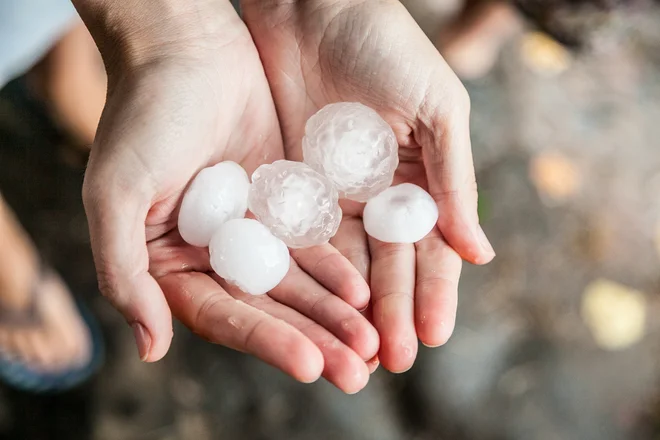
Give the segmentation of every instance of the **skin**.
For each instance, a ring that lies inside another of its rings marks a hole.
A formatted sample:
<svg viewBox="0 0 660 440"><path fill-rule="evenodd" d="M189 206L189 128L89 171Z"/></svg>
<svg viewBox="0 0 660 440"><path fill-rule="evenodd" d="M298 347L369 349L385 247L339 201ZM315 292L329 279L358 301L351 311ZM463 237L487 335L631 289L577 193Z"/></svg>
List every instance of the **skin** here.
<svg viewBox="0 0 660 440"><path fill-rule="evenodd" d="M38 273L36 250L0 195L0 235L3 245L0 249L0 311L20 317L33 306L39 320L28 324L18 324L0 321L0 349L5 357L13 358L33 369L45 372L58 372L83 365L88 361L91 354L91 339L88 331L77 311L75 304L66 286L60 278L52 272Z"/></svg>
<svg viewBox="0 0 660 440"><path fill-rule="evenodd" d="M363 204L343 203L344 220L338 233L331 242L370 282L372 320L381 337L380 363L391 372L404 372L412 366L417 352L417 339L429 346L439 346L447 341L454 328L457 303L457 288L463 259L475 264L487 264L495 254L478 222L476 186L469 135L469 99L464 87L402 5L395 0L315 0L295 1L273 0L244 0L242 4L245 18L259 51L277 105L287 158L302 160L301 145L306 120L326 104L343 101L359 101L375 109L393 127L399 141L401 162L394 183L411 182L426 188L437 202L440 213L438 227L417 244L388 244L366 237L361 218Z"/></svg>
<svg viewBox="0 0 660 440"><path fill-rule="evenodd" d="M76 5L101 50L108 74L108 98L96 136L84 182L83 198L89 221L91 240L101 291L124 316L134 330L141 359L155 362L165 355L172 340L172 314L205 340L254 355L302 382L313 382L321 375L346 393L355 393L367 384L370 369L366 362L376 355L380 342L376 330L352 305L341 299L345 292L368 299L369 287L351 263L329 244L296 254L286 279L268 295L254 297L241 293L212 274L207 250L185 244L176 230L177 208L188 184L200 169L228 159L239 163L250 173L260 165L284 157L276 112L259 56L247 29L228 2L161 0L162 14L153 14L147 1L76 1Z"/></svg>
<svg viewBox="0 0 660 440"><path fill-rule="evenodd" d="M91 155L83 192L101 290L134 327L141 358L155 362L167 352L172 335L171 314L207 340L252 354L306 383L323 376L348 394L363 388L379 359L390 371L403 371L411 366L417 351L417 334L427 346L444 343L453 329L461 257L475 263L485 263L495 255L478 225L468 126L469 102L465 90L401 5L393 1L246 1L243 6L250 33L226 2L210 0L159 0L160 14L153 14L151 1L74 0L99 47L108 71L108 98ZM248 297L209 273L207 250L184 245L175 228L177 209L183 191L199 169L224 160L235 160L251 172L259 165L286 156L300 160L299 144L305 119L328 102L359 100L377 110L395 128L401 147L402 162L396 181L410 181L428 187L443 213L437 230L415 245L392 245L366 239L360 216L361 205L344 205L346 218L332 244L293 252L292 268L283 282L266 296Z"/></svg>

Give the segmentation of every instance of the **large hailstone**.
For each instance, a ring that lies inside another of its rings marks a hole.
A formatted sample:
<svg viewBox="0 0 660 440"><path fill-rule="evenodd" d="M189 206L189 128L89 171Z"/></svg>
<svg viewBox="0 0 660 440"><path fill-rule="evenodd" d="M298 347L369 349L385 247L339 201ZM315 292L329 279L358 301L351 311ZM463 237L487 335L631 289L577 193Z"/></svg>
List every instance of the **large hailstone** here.
<svg viewBox="0 0 660 440"><path fill-rule="evenodd" d="M325 243L337 232L342 216L338 201L337 191L329 180L304 163L282 160L260 166L252 175L252 184L249 194L249 208L262 223L267 226L274 235L284 241L289 247L296 248L308 247Z"/></svg>
<svg viewBox="0 0 660 440"><path fill-rule="evenodd" d="M367 234L383 242L396 243L414 243L425 237L436 225L438 218L438 208L430 194L420 187L409 183L404 183L389 188L367 202L363 215L364 226Z"/></svg>
<svg viewBox="0 0 660 440"><path fill-rule="evenodd" d="M340 192L340 197L363 202L376 195L391 185L394 173L398 165L398 144L393 130L374 110L359 103L343 103L328 104L307 121L303 143L303 151L304 161L317 171L330 179Z"/></svg>
<svg viewBox="0 0 660 440"><path fill-rule="evenodd" d="M220 225L232 219L243 218L247 210L248 194L250 183L247 174L243 168L235 162L226 161L201 170L194 179L184 196L181 206L178 219L178 228L183 239L188 243L195 246L204 247L208 246L212 236Z"/></svg>
<svg viewBox="0 0 660 440"><path fill-rule="evenodd" d="M265 226L253 219L234 219L223 224L212 237L209 246L211 266L215 272L229 283L236 286L245 292L254 295L264 294L276 287L287 274L290 263L290 258L287 246L270 232Z"/></svg>

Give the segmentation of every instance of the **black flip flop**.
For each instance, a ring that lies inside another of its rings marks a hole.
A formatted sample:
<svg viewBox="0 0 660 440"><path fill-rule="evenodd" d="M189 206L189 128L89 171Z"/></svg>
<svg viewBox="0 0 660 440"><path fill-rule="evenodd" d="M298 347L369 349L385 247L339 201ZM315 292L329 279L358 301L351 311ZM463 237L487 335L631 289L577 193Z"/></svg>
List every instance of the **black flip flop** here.
<svg viewBox="0 0 660 440"><path fill-rule="evenodd" d="M89 310L79 302L76 302L78 309L91 335L92 349L90 359L86 364L54 373L41 371L21 361L14 358L0 349L0 380L8 385L23 391L38 393L57 392L67 391L86 381L96 372L101 365L104 357L104 345L100 327ZM26 310L19 313L11 312L5 307L0 307L0 324L12 326L37 326L41 323L37 308L37 303L39 292L38 287L41 283L36 283L30 305ZM53 276L51 271L41 271L40 281L47 276Z"/></svg>

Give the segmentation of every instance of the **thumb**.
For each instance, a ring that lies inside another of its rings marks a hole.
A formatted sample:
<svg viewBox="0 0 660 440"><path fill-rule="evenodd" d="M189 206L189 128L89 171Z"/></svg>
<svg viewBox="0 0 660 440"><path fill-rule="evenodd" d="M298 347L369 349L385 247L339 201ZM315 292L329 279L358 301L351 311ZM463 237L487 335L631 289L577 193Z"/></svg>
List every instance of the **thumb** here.
<svg viewBox="0 0 660 440"><path fill-rule="evenodd" d="M162 358L169 348L173 334L171 313L161 289L149 272L149 259L146 243L145 221L150 205L150 198L147 191L139 191L140 185L107 172L95 166L93 151L83 187L83 200L89 224L91 244L98 276L99 287L103 295L122 313L134 332L140 358L144 361L153 362Z"/></svg>
<svg viewBox="0 0 660 440"><path fill-rule="evenodd" d="M479 222L477 210L478 195L471 148L469 125L469 97L461 85L461 99L456 99L450 113L442 113L435 111L425 124L425 128L422 137L423 157L431 194L439 208L438 226L445 239L465 261L475 264L486 264L494 258L495 253Z"/></svg>

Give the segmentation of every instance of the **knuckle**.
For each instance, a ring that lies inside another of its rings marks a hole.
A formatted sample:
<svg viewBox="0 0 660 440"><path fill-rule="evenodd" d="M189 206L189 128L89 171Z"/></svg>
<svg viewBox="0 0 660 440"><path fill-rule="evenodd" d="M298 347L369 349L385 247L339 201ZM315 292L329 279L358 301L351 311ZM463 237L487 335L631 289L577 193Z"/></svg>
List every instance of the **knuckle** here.
<svg viewBox="0 0 660 440"><path fill-rule="evenodd" d="M448 189L444 189L434 190L430 191L430 194L433 199L437 201L441 201L449 199L457 199L460 195L460 190L452 188Z"/></svg>
<svg viewBox="0 0 660 440"><path fill-rule="evenodd" d="M431 235L415 243L416 250L424 253L428 255L432 255L439 260L450 249L448 245L444 239L438 234L436 235ZM437 231L437 228L434 230Z"/></svg>
<svg viewBox="0 0 660 440"><path fill-rule="evenodd" d="M332 299L336 299L336 297L332 295L328 294L321 296L313 301L311 304L308 312L310 316L314 316L321 313L319 313L319 309L322 309L324 304L328 301L331 301Z"/></svg>
<svg viewBox="0 0 660 440"><path fill-rule="evenodd" d="M334 262L337 258L341 258L341 255L338 253L330 253L323 256L316 261L311 271L313 273L317 273L321 272L328 267L332 267Z"/></svg>
<svg viewBox="0 0 660 440"><path fill-rule="evenodd" d="M454 99L456 107L462 110L467 113L469 113L471 108L471 99L469 93L463 84L459 83L459 84L455 89L455 95Z"/></svg>
<svg viewBox="0 0 660 440"><path fill-rule="evenodd" d="M456 185L446 188L435 188L430 190L429 193L433 199L438 202L445 201L460 200L465 198L472 204L473 200L475 203L478 196L478 188L476 180L473 175L469 180L462 184L460 182L455 184Z"/></svg>
<svg viewBox="0 0 660 440"><path fill-rule="evenodd" d="M425 276L419 276L416 283L416 289L420 292L436 294L440 294L443 292L450 292L457 291L458 287L458 282L445 276L439 275L427 275Z"/></svg>
<svg viewBox="0 0 660 440"><path fill-rule="evenodd" d="M395 259L405 251L407 246L403 244L393 243L389 243L373 240L371 245L373 249L371 255L372 263L377 262L386 261L391 259Z"/></svg>
<svg viewBox="0 0 660 440"><path fill-rule="evenodd" d="M209 318L213 313L213 311L217 306L221 299L218 295L211 294L206 297L199 307L190 325L196 330L194 331L202 332L205 327L205 323L209 320Z"/></svg>
<svg viewBox="0 0 660 440"><path fill-rule="evenodd" d="M256 341L256 338L259 338L259 333L261 328L263 328L266 323L265 319L260 319L252 326L246 334L242 345L246 351L252 353L256 351L253 347Z"/></svg>
<svg viewBox="0 0 660 440"><path fill-rule="evenodd" d="M374 295L372 306L375 307L381 304L385 301L395 301L393 302L403 301L407 302L413 300L413 292L409 291L389 291Z"/></svg>
<svg viewBox="0 0 660 440"><path fill-rule="evenodd" d="M109 265L101 263L97 265L97 274L99 290L104 297L114 304L121 303L119 281L118 277Z"/></svg>
<svg viewBox="0 0 660 440"><path fill-rule="evenodd" d="M328 268L333 266L333 262L336 257L340 257L341 255L334 253L324 255L315 262L310 271L310 273L315 274L322 274L326 272Z"/></svg>

